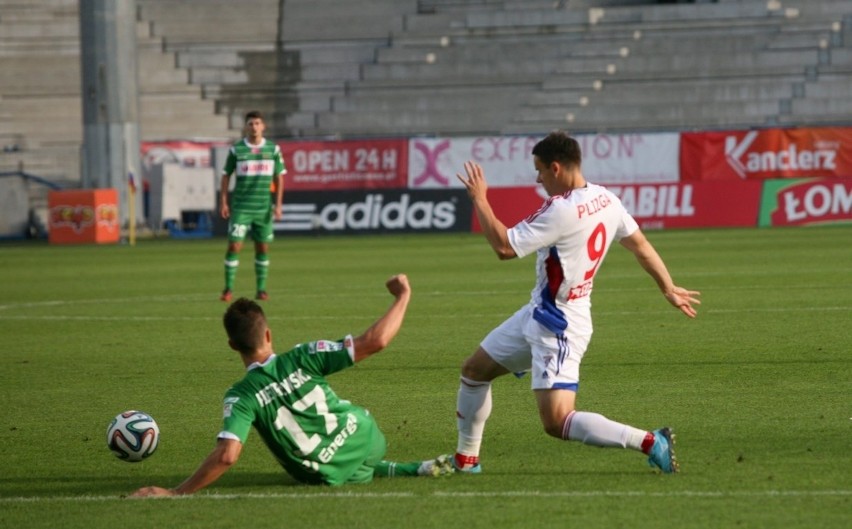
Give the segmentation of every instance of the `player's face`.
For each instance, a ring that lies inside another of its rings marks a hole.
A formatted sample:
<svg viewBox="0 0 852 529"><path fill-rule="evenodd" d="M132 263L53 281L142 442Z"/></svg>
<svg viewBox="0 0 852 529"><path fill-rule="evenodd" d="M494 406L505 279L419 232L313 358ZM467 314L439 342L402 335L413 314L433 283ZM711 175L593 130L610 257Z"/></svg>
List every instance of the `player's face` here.
<svg viewBox="0 0 852 529"><path fill-rule="evenodd" d="M265 125L263 120L259 118L251 118L246 122L245 127L245 133L248 138L253 140L261 138L265 130Z"/></svg>
<svg viewBox="0 0 852 529"><path fill-rule="evenodd" d="M540 160L538 156L533 156L534 160L534 164L537 174L536 182L542 185L549 196L559 194L557 188L556 189L557 183L555 172L556 164L545 164Z"/></svg>

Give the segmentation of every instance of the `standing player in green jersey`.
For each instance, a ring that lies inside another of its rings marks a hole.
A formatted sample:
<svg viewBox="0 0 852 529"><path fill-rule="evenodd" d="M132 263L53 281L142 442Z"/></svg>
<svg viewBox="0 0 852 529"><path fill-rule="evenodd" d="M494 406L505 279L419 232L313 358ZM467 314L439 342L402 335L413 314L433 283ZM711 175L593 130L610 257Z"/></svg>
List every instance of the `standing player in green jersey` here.
<svg viewBox="0 0 852 529"><path fill-rule="evenodd" d="M238 460L252 425L276 459L291 476L302 483L335 485L370 482L374 476L435 476L453 473L451 457L412 463L395 463L383 460L386 450L386 440L373 417L364 409L338 397L327 383L326 376L346 368L385 348L400 330L410 298L411 290L406 275L395 275L385 283L394 300L384 315L359 336L333 341L320 340L298 345L288 352L278 355L273 352L272 335L261 307L253 301L243 298L233 302L223 317L230 347L238 352L247 370L245 377L227 390L224 397L224 425L215 448L191 476L176 488L144 487L133 493L135 497L191 494L213 483Z"/></svg>
<svg viewBox="0 0 852 529"><path fill-rule="evenodd" d="M280 148L277 144L264 139L265 123L259 111L251 111L245 115L245 137L231 146L223 171L220 190L220 213L223 219L229 219L228 234L228 247L224 262L225 286L220 299L227 302L231 301L234 281L239 263L238 257L244 240L250 234L255 244L256 300L268 300L266 288L269 264L268 247L273 238L273 218L280 221L282 214L283 176L286 172ZM230 174L236 174L236 184L229 204ZM275 191L275 207L271 207L271 186Z"/></svg>

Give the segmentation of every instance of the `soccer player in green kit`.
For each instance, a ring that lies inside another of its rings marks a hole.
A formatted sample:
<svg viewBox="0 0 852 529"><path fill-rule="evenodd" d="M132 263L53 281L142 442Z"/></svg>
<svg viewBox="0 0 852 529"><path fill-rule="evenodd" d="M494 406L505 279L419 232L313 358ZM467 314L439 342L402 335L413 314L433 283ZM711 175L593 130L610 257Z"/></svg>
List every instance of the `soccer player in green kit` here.
<svg viewBox="0 0 852 529"><path fill-rule="evenodd" d="M220 189L220 213L223 219L228 219L228 247L224 262L225 286L220 298L224 302L231 302L234 282L239 264L238 256L245 238L250 235L255 242L256 300L268 300L266 288L269 264L268 247L273 238L273 219L280 220L282 216L283 182L286 171L279 145L264 139L265 125L262 114L255 110L245 115L245 137L231 146L223 171ZM230 174L236 175L236 184L229 204ZM274 181L275 207L271 207L271 188Z"/></svg>
<svg viewBox="0 0 852 529"><path fill-rule="evenodd" d="M272 336L262 309L257 303L244 298L233 302L223 317L230 347L238 352L247 370L245 377L226 391L224 399L224 428L218 435L217 445L195 472L176 488L144 487L133 493L134 497L183 495L195 492L213 483L238 460L252 425L276 459L291 476L302 483L335 485L370 482L374 476L435 476L453 473L451 457L419 462L395 463L383 460L386 449L386 440L373 417L364 409L338 397L327 383L326 376L350 366L385 348L397 334L403 321L411 295L407 276L400 274L390 278L385 285L395 299L386 312L361 335L334 341L319 340L298 345L286 353L276 355L273 351Z"/></svg>

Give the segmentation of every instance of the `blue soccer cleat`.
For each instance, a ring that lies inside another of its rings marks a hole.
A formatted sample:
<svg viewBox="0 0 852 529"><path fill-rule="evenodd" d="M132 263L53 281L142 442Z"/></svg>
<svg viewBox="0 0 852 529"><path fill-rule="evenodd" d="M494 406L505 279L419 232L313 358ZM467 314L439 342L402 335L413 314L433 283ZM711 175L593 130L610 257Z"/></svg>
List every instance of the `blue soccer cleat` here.
<svg viewBox="0 0 852 529"><path fill-rule="evenodd" d="M655 438L654 443L649 453L648 463L653 468L657 468L663 473L669 474L678 472L679 468L674 451L674 436L670 428L664 427L652 432Z"/></svg>

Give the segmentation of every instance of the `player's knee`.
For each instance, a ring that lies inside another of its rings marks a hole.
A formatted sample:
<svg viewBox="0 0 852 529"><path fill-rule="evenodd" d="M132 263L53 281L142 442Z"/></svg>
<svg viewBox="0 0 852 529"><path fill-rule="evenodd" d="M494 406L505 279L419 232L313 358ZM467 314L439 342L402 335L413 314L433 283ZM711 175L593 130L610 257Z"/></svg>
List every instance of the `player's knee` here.
<svg viewBox="0 0 852 529"><path fill-rule="evenodd" d="M464 360L461 366L461 375L466 378L474 380L480 380L481 374L481 370L478 368L473 356L470 356Z"/></svg>
<svg viewBox="0 0 852 529"><path fill-rule="evenodd" d="M563 402L561 406L540 408L540 417L543 428L548 435L560 439L564 439L566 426L566 422L571 415L573 407L565 406Z"/></svg>
<svg viewBox="0 0 852 529"><path fill-rule="evenodd" d="M543 427L545 432L550 436L560 439L562 439L563 431L563 421L543 420Z"/></svg>
<svg viewBox="0 0 852 529"><path fill-rule="evenodd" d="M496 362L480 347L462 363L461 372L462 376L477 381L489 382L498 377L507 373L509 371Z"/></svg>

